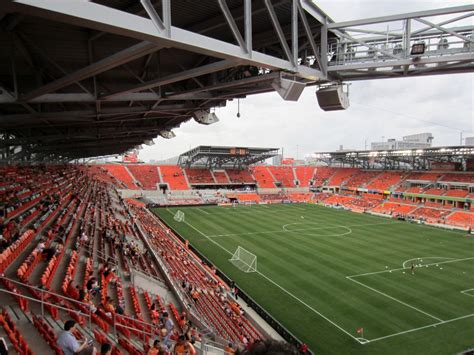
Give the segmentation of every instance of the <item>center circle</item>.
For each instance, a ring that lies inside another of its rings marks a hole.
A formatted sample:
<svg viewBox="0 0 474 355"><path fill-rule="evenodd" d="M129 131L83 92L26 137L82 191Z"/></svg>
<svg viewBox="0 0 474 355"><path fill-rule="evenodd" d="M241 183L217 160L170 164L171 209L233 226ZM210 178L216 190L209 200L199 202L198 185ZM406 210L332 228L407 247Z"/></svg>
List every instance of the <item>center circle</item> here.
<svg viewBox="0 0 474 355"><path fill-rule="evenodd" d="M352 230L350 228L343 225L331 224L324 224L317 222L296 222L292 223L286 224L282 226L283 231L289 232L296 233L303 235L322 237L329 237L344 236L352 233ZM331 231L328 233L318 233L318 229L320 231ZM312 227L308 227L308 225L315 225Z"/></svg>

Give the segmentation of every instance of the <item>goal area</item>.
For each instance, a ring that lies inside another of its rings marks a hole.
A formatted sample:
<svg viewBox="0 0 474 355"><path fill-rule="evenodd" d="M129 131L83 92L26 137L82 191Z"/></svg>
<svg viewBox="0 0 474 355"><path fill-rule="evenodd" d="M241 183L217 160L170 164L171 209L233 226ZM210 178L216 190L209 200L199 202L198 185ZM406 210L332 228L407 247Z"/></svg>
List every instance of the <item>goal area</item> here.
<svg viewBox="0 0 474 355"><path fill-rule="evenodd" d="M238 247L229 261L240 270L247 273L253 272L257 272L257 256L248 251L240 246Z"/></svg>
<svg viewBox="0 0 474 355"><path fill-rule="evenodd" d="M178 210L174 216L174 220L178 222L184 222L185 218L185 213L180 210Z"/></svg>

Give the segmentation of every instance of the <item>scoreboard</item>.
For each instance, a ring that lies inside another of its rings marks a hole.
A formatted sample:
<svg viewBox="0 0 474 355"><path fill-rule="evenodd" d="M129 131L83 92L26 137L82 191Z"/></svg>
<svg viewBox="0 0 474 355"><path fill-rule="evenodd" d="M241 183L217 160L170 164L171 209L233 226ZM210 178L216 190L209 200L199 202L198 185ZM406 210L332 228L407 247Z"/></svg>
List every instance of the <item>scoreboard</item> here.
<svg viewBox="0 0 474 355"><path fill-rule="evenodd" d="M230 155L243 156L250 154L249 153L249 149L245 148L230 148Z"/></svg>

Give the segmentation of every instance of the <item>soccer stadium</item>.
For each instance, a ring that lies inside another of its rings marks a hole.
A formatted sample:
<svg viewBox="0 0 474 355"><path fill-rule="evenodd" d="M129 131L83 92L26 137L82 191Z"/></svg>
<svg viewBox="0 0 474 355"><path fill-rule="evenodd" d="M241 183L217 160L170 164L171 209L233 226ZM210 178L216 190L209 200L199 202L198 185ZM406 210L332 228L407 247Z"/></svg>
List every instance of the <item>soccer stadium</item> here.
<svg viewBox="0 0 474 355"><path fill-rule="evenodd" d="M231 0L67 0L0 0L0 354L171 354L175 355L290 354L474 354L474 118L473 114L474 6L470 1L428 1Z"/></svg>

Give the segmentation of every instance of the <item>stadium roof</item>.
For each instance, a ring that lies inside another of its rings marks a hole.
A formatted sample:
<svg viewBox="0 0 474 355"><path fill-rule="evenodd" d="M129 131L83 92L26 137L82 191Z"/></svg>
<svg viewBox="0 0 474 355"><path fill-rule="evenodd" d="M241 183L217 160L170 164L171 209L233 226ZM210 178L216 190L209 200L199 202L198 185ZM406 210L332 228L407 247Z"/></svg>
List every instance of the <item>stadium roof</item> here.
<svg viewBox="0 0 474 355"><path fill-rule="evenodd" d="M52 159L56 156L65 156L70 159L123 153L189 120L194 110L226 105L227 100L257 93L272 91L271 82L280 75L278 71L298 72L301 80L316 79L320 71L309 66L291 65L277 35L268 8L274 13L283 39L291 39L292 1L251 1L252 19L252 58L243 58L234 34L218 1L208 0L195 2L189 1L154 1L154 7L161 18L161 3L171 6L171 37L158 32L144 7L137 0L118 1L108 0L90 1L18 0L0 5L0 133L3 137L0 148L21 146L29 148L11 155L11 160L32 159ZM226 7L238 30L244 37L244 0L226 0ZM304 25L299 21L299 43L303 51L309 46ZM322 27L319 21L308 15L305 19L309 30L315 33Z"/></svg>
<svg viewBox="0 0 474 355"><path fill-rule="evenodd" d="M430 162L449 162L464 163L469 159L474 159L474 146L447 146L443 147L435 147L420 149L379 150L374 150L322 152L314 153L312 156L315 160L323 162L329 165L337 164L341 164L353 167L370 168L395 169L409 168L415 170L428 170L430 167Z"/></svg>
<svg viewBox="0 0 474 355"><path fill-rule="evenodd" d="M473 25L444 28L472 15L474 6L469 5L368 19L336 23L310 0L203 0L197 1L115 0L76 1L40 0L0 1L0 162L70 160L86 157L121 154L160 135L169 138L169 131L192 118L195 111L225 106L227 100L275 90L284 86L278 79L283 76L307 85L338 83L343 81L467 72L473 71L474 48L472 36ZM378 24L385 28L384 22L410 21L424 24L424 28L411 27L381 35L379 31L368 31L366 24ZM421 39L429 43L423 56L410 53L411 45ZM442 23L432 23L430 18L441 15L453 16ZM363 39L353 37L367 32L371 36ZM447 42L438 47L439 38Z"/></svg>
<svg viewBox="0 0 474 355"><path fill-rule="evenodd" d="M198 168L207 168L211 169L220 168L227 168L242 169L247 167L252 164L263 161L278 154L278 148L264 148L246 147L212 146L199 146L180 155L178 162L179 165L183 167Z"/></svg>

